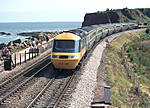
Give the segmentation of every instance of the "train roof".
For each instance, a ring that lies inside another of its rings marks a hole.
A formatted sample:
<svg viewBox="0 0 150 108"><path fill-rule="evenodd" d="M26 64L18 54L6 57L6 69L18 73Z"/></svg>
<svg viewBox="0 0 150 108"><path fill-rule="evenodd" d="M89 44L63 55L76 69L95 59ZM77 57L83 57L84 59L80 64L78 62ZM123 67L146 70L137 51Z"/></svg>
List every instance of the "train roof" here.
<svg viewBox="0 0 150 108"><path fill-rule="evenodd" d="M88 33L89 33L96 29L101 29L99 28L104 29L111 28L123 26L131 24L136 24L134 23L113 23L111 24L103 24L95 25L87 26L80 28L69 30L68 31L64 31L64 33L72 33L76 35L81 37L82 38L88 35Z"/></svg>
<svg viewBox="0 0 150 108"><path fill-rule="evenodd" d="M77 35L81 37L84 37L89 33L81 28L76 28L78 29L74 29L70 30L64 32L67 33L72 33Z"/></svg>
<svg viewBox="0 0 150 108"><path fill-rule="evenodd" d="M78 40L82 37L75 35L77 34L69 33L64 33L60 34L54 38L57 40L65 40L63 39L70 40Z"/></svg>
<svg viewBox="0 0 150 108"><path fill-rule="evenodd" d="M82 27L82 29L88 32L90 32L99 27L92 25L94 26L88 26Z"/></svg>

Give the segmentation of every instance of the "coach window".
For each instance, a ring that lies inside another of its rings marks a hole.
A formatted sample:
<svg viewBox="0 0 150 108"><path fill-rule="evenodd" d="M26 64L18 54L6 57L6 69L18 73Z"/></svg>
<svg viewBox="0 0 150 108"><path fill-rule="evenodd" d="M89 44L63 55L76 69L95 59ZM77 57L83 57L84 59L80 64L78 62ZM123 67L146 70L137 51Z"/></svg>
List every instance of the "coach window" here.
<svg viewBox="0 0 150 108"><path fill-rule="evenodd" d="M81 50L81 40L79 40L79 53Z"/></svg>
<svg viewBox="0 0 150 108"><path fill-rule="evenodd" d="M84 37L84 47L86 43L85 38Z"/></svg>
<svg viewBox="0 0 150 108"><path fill-rule="evenodd" d="M81 42L82 46L81 47L83 50L84 46L84 39L82 39Z"/></svg>

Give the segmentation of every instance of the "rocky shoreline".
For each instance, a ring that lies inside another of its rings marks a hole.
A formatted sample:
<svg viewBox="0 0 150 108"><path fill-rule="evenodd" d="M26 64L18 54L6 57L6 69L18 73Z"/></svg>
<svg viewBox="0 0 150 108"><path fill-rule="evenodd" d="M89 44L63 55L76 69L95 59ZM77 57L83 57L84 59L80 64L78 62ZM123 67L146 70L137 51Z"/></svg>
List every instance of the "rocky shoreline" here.
<svg viewBox="0 0 150 108"><path fill-rule="evenodd" d="M41 33L48 34L54 34L54 32L58 32L59 31L55 31L51 32L25 32L17 33L17 35L21 36L25 36L36 37L40 35Z"/></svg>
<svg viewBox="0 0 150 108"><path fill-rule="evenodd" d="M5 46L6 47L10 50L11 53L18 51L16 50L20 50L33 46L33 43L37 45L40 44L42 44L43 41L48 41L53 38L57 35L63 32L61 31L54 31L50 32L30 32L18 33L17 35L25 36L29 36L29 38L27 38L27 40L23 42L21 42L21 39L16 39L18 40L11 41L7 44L3 43L0 44L0 58L1 56L2 50Z"/></svg>

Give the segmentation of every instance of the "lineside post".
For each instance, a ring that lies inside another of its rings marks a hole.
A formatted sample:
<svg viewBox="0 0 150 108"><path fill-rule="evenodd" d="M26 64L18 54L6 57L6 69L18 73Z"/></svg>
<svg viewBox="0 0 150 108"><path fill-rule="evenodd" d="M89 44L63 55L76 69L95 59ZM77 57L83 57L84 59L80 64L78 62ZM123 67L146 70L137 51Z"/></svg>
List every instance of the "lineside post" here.
<svg viewBox="0 0 150 108"><path fill-rule="evenodd" d="M25 52L25 64L26 62L26 50Z"/></svg>
<svg viewBox="0 0 150 108"><path fill-rule="evenodd" d="M15 68L16 66L16 52L15 55L15 59L14 57L15 61Z"/></svg>
<svg viewBox="0 0 150 108"><path fill-rule="evenodd" d="M32 49L32 60L33 58L33 47Z"/></svg>
<svg viewBox="0 0 150 108"><path fill-rule="evenodd" d="M29 61L30 59L30 49L29 51Z"/></svg>
<svg viewBox="0 0 150 108"><path fill-rule="evenodd" d="M21 64L21 52L20 54L20 66Z"/></svg>

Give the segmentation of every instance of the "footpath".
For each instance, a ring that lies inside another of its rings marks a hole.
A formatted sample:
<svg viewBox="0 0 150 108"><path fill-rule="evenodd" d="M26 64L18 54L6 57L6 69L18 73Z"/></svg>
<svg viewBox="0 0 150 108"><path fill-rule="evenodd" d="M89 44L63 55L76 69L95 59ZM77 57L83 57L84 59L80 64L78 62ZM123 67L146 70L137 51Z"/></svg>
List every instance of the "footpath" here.
<svg viewBox="0 0 150 108"><path fill-rule="evenodd" d="M40 56L47 52L48 53L50 53L51 49L50 50L51 46L52 39L50 40L49 41L49 42L44 41L43 40L42 45L38 45L36 49L31 47L24 49L18 52L16 52L12 54L11 55L11 61L12 59L11 66L11 70L9 70L9 72L15 70L16 67L19 67L23 65L24 64L25 64L30 61L34 61L32 60L36 58L40 58ZM4 65L4 60L1 60L0 63L0 72L5 72ZM37 50L38 48L38 52Z"/></svg>

